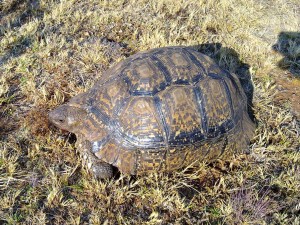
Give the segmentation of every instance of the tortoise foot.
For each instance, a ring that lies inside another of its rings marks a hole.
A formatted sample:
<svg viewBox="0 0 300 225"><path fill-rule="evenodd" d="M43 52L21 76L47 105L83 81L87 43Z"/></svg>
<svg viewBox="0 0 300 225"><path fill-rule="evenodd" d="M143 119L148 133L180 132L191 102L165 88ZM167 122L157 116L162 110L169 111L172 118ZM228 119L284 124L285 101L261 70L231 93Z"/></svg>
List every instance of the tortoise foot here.
<svg viewBox="0 0 300 225"><path fill-rule="evenodd" d="M89 172L91 172L94 177L98 179L100 179L111 178L113 175L113 166L103 161L98 159L90 150L79 144L79 147L83 148L81 150L83 161L83 166L87 168Z"/></svg>

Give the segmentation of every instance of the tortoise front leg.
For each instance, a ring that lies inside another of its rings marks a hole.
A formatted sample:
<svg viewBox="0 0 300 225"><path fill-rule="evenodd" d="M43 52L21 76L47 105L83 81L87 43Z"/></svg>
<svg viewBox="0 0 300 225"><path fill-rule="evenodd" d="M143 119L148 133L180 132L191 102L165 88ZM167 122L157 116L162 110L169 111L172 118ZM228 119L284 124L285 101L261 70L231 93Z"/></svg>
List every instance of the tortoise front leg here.
<svg viewBox="0 0 300 225"><path fill-rule="evenodd" d="M111 178L113 175L113 166L97 158L92 152L92 147L90 142L88 141L79 141L77 145L78 147L83 160L83 166L88 168L88 170L92 173L94 177L100 179Z"/></svg>

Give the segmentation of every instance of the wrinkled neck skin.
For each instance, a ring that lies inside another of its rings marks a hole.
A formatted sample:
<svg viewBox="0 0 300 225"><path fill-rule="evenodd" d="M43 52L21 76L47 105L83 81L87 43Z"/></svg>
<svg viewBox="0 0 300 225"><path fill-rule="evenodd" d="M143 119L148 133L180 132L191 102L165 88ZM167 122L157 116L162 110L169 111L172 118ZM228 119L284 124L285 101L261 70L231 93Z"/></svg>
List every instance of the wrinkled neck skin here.
<svg viewBox="0 0 300 225"><path fill-rule="evenodd" d="M109 135L109 130L106 124L102 121L101 116L99 116L98 108L95 106L92 107L85 102L89 102L86 97L86 92L73 98L67 103L60 106L53 110L49 114L49 118L52 123L59 128L70 132L75 134L77 138L77 142L76 145L78 149L87 149L92 152L92 143L97 142L102 140Z"/></svg>

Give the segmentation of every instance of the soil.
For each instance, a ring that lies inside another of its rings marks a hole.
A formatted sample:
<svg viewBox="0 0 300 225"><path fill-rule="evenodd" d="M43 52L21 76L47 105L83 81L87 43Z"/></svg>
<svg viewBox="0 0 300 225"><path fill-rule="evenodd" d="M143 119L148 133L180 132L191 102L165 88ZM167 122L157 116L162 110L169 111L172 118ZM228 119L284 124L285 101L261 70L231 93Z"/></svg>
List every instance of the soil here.
<svg viewBox="0 0 300 225"><path fill-rule="evenodd" d="M280 104L289 104L291 109L291 112L296 116L299 121L300 119L300 79L296 77L288 71L285 71L281 76L277 76L276 75L275 80L277 84L277 91L278 91L275 96L275 100Z"/></svg>

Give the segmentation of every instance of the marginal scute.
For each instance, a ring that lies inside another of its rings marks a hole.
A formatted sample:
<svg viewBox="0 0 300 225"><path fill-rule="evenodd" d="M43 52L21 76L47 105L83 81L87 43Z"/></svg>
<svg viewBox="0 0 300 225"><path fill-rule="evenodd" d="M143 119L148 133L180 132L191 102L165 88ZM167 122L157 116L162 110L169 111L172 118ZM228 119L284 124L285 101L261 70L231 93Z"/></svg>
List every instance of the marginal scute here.
<svg viewBox="0 0 300 225"><path fill-rule="evenodd" d="M146 172L151 172L158 171L163 168L162 167L165 162L164 163L164 158L166 153L166 149L165 148L162 148L158 149L139 149L138 152L139 152L138 155L137 172L138 174L142 174Z"/></svg>
<svg viewBox="0 0 300 225"><path fill-rule="evenodd" d="M78 133L84 135L86 140L93 142L96 141L101 140L108 135L108 129L107 125L93 118L89 115L89 117L85 119L84 123L78 127Z"/></svg>
<svg viewBox="0 0 300 225"><path fill-rule="evenodd" d="M191 148L186 147L188 146L183 146L181 147L174 147L169 149L166 156L166 163L165 169L166 171L175 170L181 168L185 162L187 155L190 155ZM189 147L191 147L190 145Z"/></svg>
<svg viewBox="0 0 300 225"><path fill-rule="evenodd" d="M225 83L228 88L229 92L228 94L231 99L233 112L235 115L241 113L238 111L241 111L241 103L244 104L243 102L247 102L247 101L241 94L241 93L237 88L242 88L237 86L236 81L234 78L230 79L231 78L224 77L224 79ZM239 89L241 90L243 89ZM242 102L241 100L242 98Z"/></svg>
<svg viewBox="0 0 300 225"><path fill-rule="evenodd" d="M117 160L113 165L117 167L118 169L124 173L129 174L137 174L137 169L136 171L137 164L136 151L129 150L124 148L124 149L121 150L119 156Z"/></svg>
<svg viewBox="0 0 300 225"><path fill-rule="evenodd" d="M115 142L117 141L113 139L110 139L102 148L98 149L98 150L95 154L98 158L110 164L115 164L118 159L120 155L121 148L119 144L119 143Z"/></svg>
<svg viewBox="0 0 300 225"><path fill-rule="evenodd" d="M194 165L192 166L197 166L198 164L203 162L208 151L210 145L209 142L203 142L205 141L198 143L194 144L196 145L189 146L185 149L187 149L187 153L185 157L184 165L187 166Z"/></svg>
<svg viewBox="0 0 300 225"><path fill-rule="evenodd" d="M224 151L227 144L227 138L222 138L217 141L213 141L208 143L208 146L205 153L205 159L209 161L209 160L213 160L219 158Z"/></svg>

